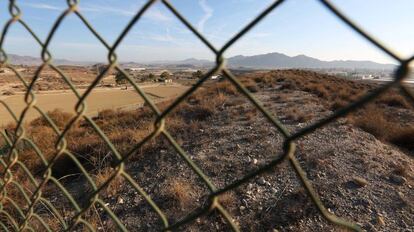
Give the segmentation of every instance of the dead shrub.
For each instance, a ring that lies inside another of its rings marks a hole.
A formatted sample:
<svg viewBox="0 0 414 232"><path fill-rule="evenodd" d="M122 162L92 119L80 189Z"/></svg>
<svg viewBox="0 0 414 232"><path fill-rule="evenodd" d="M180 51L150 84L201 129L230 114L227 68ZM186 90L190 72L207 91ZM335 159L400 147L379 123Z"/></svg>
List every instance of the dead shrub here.
<svg viewBox="0 0 414 232"><path fill-rule="evenodd" d="M382 110L372 105L369 105L355 115L350 117L350 121L356 126L382 140L386 140L389 136L389 132L391 134L395 127L395 125L385 118L384 113Z"/></svg>
<svg viewBox="0 0 414 232"><path fill-rule="evenodd" d="M236 208L237 202L237 197L235 193L233 192L225 192L219 196L219 200L222 205L226 208L231 210Z"/></svg>
<svg viewBox="0 0 414 232"><path fill-rule="evenodd" d="M122 189L122 185L124 181L122 177L118 175L118 176L114 177L108 185L103 190L100 194L104 194L109 197L114 196ZM110 167L106 167L104 168L98 171L98 172L94 177L93 179L97 186L99 187L109 180L109 178L110 178L115 174L116 170Z"/></svg>
<svg viewBox="0 0 414 232"><path fill-rule="evenodd" d="M412 151L414 150L414 127L407 127L409 128L403 127L397 127L397 130L394 130L392 134L390 134L388 140L392 143L398 146L409 150Z"/></svg>
<svg viewBox="0 0 414 232"><path fill-rule="evenodd" d="M59 129L63 129L70 121L73 117L73 114L65 112L64 112L60 109L56 109L52 111L46 113L47 115L52 121ZM34 127L43 126L50 126L50 125L46 118L42 117L40 117L38 118L33 120L30 124L30 126Z"/></svg>
<svg viewBox="0 0 414 232"><path fill-rule="evenodd" d="M244 115L246 118L246 120L251 121L255 119L256 119L257 115L257 109L255 108L250 108L252 109L245 110Z"/></svg>
<svg viewBox="0 0 414 232"><path fill-rule="evenodd" d="M166 196L170 198L182 209L188 209L191 205L194 199L193 198L193 193L194 191L192 187L188 182L189 181L180 180L174 179L176 180L171 180L166 190Z"/></svg>
<svg viewBox="0 0 414 232"><path fill-rule="evenodd" d="M332 111L335 111L344 107L348 105L350 103L346 101L341 99L336 99L331 105L331 107L330 107Z"/></svg>
<svg viewBox="0 0 414 232"><path fill-rule="evenodd" d="M212 87L209 91L216 91L217 93L221 93L219 92L229 95L237 95L238 91L237 88L228 81L223 81L216 84L216 85Z"/></svg>
<svg viewBox="0 0 414 232"><path fill-rule="evenodd" d="M392 94L388 94L380 96L378 100L375 101L380 104L384 104L391 107L407 108L405 109L411 108L411 106L409 102L402 96L396 93L390 93Z"/></svg>
<svg viewBox="0 0 414 232"><path fill-rule="evenodd" d="M285 117L286 117L286 119L296 122L303 123L309 121L311 118L312 120L312 115L305 113L300 110L299 110L296 108L292 108L288 110Z"/></svg>
<svg viewBox="0 0 414 232"><path fill-rule="evenodd" d="M255 93L259 91L259 87L257 85L255 81L249 78L246 78L242 80L242 83L246 89L253 93Z"/></svg>

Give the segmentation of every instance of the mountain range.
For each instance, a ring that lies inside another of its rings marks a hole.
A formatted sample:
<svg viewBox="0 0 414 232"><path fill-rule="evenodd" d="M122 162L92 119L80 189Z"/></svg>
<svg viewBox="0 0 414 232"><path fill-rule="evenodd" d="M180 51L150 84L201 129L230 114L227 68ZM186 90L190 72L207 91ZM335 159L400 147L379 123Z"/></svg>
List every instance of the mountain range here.
<svg viewBox="0 0 414 232"><path fill-rule="evenodd" d="M227 59L227 63L230 68L259 69L272 69L295 68L318 69L330 69L334 68L351 69L383 69L388 70L395 69L397 65L391 64L385 64L368 61L345 60L325 61L304 55L290 56L280 53L273 52L271 53L249 56L240 55L231 57ZM184 67L188 66L197 68L198 67L210 67L215 64L210 60L190 58L185 60L173 61L157 61L141 63L131 62L127 62L128 66L180 66ZM12 64L27 65L39 65L43 61L39 58L28 56L24 56L9 54L9 59ZM94 62L82 62L63 59L54 59L53 63L57 65L76 65L81 66L94 64Z"/></svg>
<svg viewBox="0 0 414 232"><path fill-rule="evenodd" d="M243 56L241 55L232 57L228 59L228 63L230 67L236 68L240 67L258 69L288 68L297 68L320 69L340 68L349 69L393 69L397 67L392 64L383 64L370 61L341 60L329 61L324 61L311 57L303 55L293 56L288 56L284 54L280 53L269 53L265 54L250 56Z"/></svg>

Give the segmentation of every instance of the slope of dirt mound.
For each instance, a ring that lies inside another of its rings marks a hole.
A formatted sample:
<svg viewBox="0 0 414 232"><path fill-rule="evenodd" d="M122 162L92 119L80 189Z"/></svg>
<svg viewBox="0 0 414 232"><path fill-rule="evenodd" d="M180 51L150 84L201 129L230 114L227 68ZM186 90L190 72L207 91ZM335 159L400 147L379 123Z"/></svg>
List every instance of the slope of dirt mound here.
<svg viewBox="0 0 414 232"><path fill-rule="evenodd" d="M329 211L346 219L354 221L368 231L408 231L414 226L412 201L414 203L413 177L414 161L396 146L382 142L372 135L349 123L347 119L340 119L298 140L297 157ZM244 97L237 95L230 95L220 107L216 108L213 115L205 120L198 132L182 141L182 145L192 158L219 188L231 183L280 155L283 141L281 136ZM269 173L255 178L224 196L225 205L243 231L329 231L338 229L323 218L307 195L290 165L285 162ZM185 216L205 202L208 191L195 175L173 150L168 148L150 157L144 156L138 162L128 165L128 169L137 173L134 177L140 182L167 214L172 222ZM289 72L285 80L262 86L254 95L293 132L327 116L332 113L328 103L317 94L299 89L283 90L283 86L289 83ZM139 208L134 205L118 205L113 201L114 212L124 215L124 222L138 230L156 230L161 226L149 207L131 189L122 196L127 202L132 201L139 203ZM185 231L225 231L230 228L214 212L180 228ZM366 85L367 90L376 86ZM182 196L176 192L188 192Z"/></svg>

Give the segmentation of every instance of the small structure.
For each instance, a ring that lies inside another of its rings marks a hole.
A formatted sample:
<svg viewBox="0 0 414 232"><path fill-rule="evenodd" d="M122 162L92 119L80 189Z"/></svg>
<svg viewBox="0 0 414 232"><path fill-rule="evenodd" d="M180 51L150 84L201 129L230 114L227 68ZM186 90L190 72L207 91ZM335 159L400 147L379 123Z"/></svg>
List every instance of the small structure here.
<svg viewBox="0 0 414 232"><path fill-rule="evenodd" d="M124 70L131 72L135 72L144 71L147 69L145 68L139 68L133 67L135 68L127 68Z"/></svg>
<svg viewBox="0 0 414 232"><path fill-rule="evenodd" d="M172 83L173 82L172 79L166 79L165 78L164 83Z"/></svg>
<svg viewBox="0 0 414 232"><path fill-rule="evenodd" d="M9 69L5 68L1 68L0 71L1 74L8 74L13 72Z"/></svg>

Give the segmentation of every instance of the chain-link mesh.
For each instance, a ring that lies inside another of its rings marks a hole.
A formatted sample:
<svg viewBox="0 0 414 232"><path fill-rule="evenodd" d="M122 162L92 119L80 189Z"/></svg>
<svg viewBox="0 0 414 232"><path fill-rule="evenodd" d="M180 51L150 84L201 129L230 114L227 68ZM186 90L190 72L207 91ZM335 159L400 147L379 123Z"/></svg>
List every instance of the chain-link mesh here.
<svg viewBox="0 0 414 232"><path fill-rule="evenodd" d="M80 225L92 231L96 231L85 216L88 210L97 205L101 207L121 231L127 231L125 226L100 197L100 192L116 178L121 177L131 185L145 200L159 217L164 227L159 230L173 230L213 210L218 211L234 231L239 231L238 227L226 209L220 202L219 196L247 182L280 164L285 160L289 161L314 204L328 221L351 230L360 231L360 227L355 223L344 220L327 211L295 156L295 141L336 119L353 111L372 100L393 86L397 86L408 99L414 102L414 95L401 83L409 71L409 64L414 58L403 59L384 46L345 16L326 0L319 1L325 8L360 35L392 58L400 63L392 81L369 93L331 115L293 134L289 133L282 123L263 106L241 83L226 66L223 54L258 23L271 12L276 10L285 0L275 1L228 41L222 48L217 49L170 3L166 0L160 1L201 41L216 55L216 65L195 84L162 112L140 87L136 85L130 76L117 62L116 50L131 29L157 0L150 0L138 11L112 45L107 43L82 14L82 8L78 0L67 0L67 6L54 23L45 41L41 41L31 28L21 17L21 11L16 1L9 0L9 8L10 18L3 28L0 41L0 67L10 69L26 88L25 99L26 105L18 118L7 104L1 99L2 106L6 108L17 125L13 137L4 131L0 132L10 148L8 154L0 158L2 169L0 180L0 227L5 231L13 230L18 231L35 230L31 224L35 221L46 231L52 231L51 227L36 210L38 204L46 205L66 231L72 231ZM214 73L220 73L234 85L265 117L284 137L283 155L258 169L249 173L223 188L217 188L203 171L192 160L168 131L165 124L168 116L177 106L196 91ZM158 136L164 136L193 171L210 191L207 203L171 225L166 215L143 188L126 172L124 161L144 145ZM121 155L105 134L91 118L85 114L87 108L86 99L106 74L114 69L124 75L134 89L157 116L153 131L125 155ZM71 14L75 14L108 51L108 64L103 72L99 73L87 89L81 93L75 88L68 76L53 64L53 60L48 48L62 22ZM72 126L82 119L87 122L109 147L116 160L116 167L110 177L103 183L98 186L77 158L68 149L65 137ZM57 72L77 98L76 114L62 130L58 128L50 117L37 106L34 87L43 69L48 67ZM20 24L36 41L42 48L41 55L42 63L35 72L32 80L28 83L14 66L10 65L4 45L8 32L16 24ZM52 168L58 158L65 155L74 162L89 183L93 190L84 204L80 205L63 185L52 174ZM26 134L24 124L27 112L32 109L40 113L58 137L53 158L49 161ZM39 181L19 159L18 145L23 142L34 150L46 168ZM61 214L43 194L47 182L54 183L69 201L74 210L70 217ZM30 183L35 187L35 191L28 193L13 172L15 165L22 169ZM19 206L6 190L8 186L14 185L24 197L24 207ZM17 214L18 219L4 207L7 202Z"/></svg>

